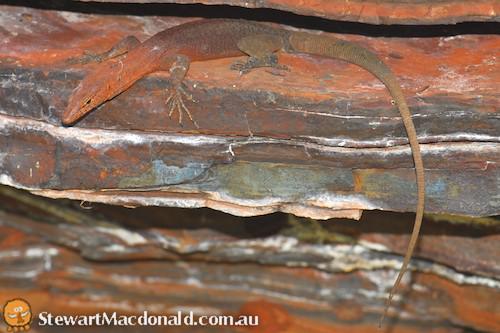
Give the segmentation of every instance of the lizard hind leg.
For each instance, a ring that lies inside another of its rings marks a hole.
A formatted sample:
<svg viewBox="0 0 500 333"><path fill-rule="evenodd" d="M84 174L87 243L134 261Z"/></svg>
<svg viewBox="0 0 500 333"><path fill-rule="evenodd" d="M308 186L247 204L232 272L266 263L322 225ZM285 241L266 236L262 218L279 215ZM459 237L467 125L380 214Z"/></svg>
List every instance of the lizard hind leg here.
<svg viewBox="0 0 500 333"><path fill-rule="evenodd" d="M237 44L238 48L249 56L246 61L236 61L231 67L232 70L238 71L242 74L245 74L255 68L262 67L270 67L282 70L287 70L287 67L278 63L278 58L275 52L283 48L283 39L279 36L264 34L260 35L253 35L242 38Z"/></svg>

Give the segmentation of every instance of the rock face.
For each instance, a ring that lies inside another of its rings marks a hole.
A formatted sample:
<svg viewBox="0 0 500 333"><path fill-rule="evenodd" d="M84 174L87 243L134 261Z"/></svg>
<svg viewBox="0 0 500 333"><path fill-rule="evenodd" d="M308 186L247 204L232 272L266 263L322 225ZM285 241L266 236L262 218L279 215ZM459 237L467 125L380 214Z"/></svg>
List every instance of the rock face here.
<svg viewBox="0 0 500 333"><path fill-rule="evenodd" d="M413 211L416 204L413 164L403 125L385 87L366 71L343 62L300 55L280 54L280 61L290 69L279 73L262 68L241 77L229 68L234 59L192 63L186 84L196 103L187 103L201 128L186 121L183 128L168 118L165 105L168 76L160 73L146 77L119 96L103 105L73 127L61 127L60 117L74 88L84 75L95 68L96 63L75 64L82 54L103 52L124 36L133 34L142 40L165 28L187 21L187 19L87 14L4 6L1 24L8 28L0 32L4 41L0 55L0 148L3 153L0 162L0 183L27 189L42 195L135 206L148 205L187 207L208 207L244 217L280 211L320 219L343 217L359 218L363 209ZM427 211L474 216L499 215L499 189L500 133L498 84L500 69L496 58L500 45L498 36L474 34L476 30L467 35L427 38L380 38L345 35L340 36L374 50L396 73L407 96L422 147L427 176Z"/></svg>
<svg viewBox="0 0 500 333"><path fill-rule="evenodd" d="M0 213L0 306L17 297L28 301L35 315L30 332L68 332L69 327L42 327L37 315L43 312L72 315L115 311L120 314L175 314L179 309L195 311L195 316L257 314L261 320L259 327L169 327L168 332L378 332L377 321L406 249L414 215L388 212L412 212L416 204L413 163L401 119L384 86L366 71L343 62L300 55L279 54L279 59L290 71L256 70L242 77L229 68L236 58L193 63L185 84L194 101L188 105L200 126L199 130L186 121L184 128L168 118L165 107L168 72L149 75L72 127L61 126L60 117L72 92L84 76L95 68L95 63L78 64L86 53L101 53L128 34L144 40L159 31L198 17L223 16L262 20L322 33L356 42L376 52L397 75L409 103L423 151L427 185L426 210L427 214L418 251L387 320L387 329L396 332L500 332L500 246L498 218L487 216L500 215L500 102L498 86L500 79L498 23L467 23L454 27L434 24L467 21L498 21L498 2L475 0L474 5L461 1L324 1L195 1L203 3L275 8L302 14L367 23L395 23L409 26L383 27L334 22L277 11L266 12L223 6L156 4L57 3L0 5L0 185ZM320 219L347 217L361 222L340 219L323 223L284 214ZM106 327L106 331L143 332L140 328ZM129 207L162 206L203 209L148 207L131 209L87 202L99 202ZM103 328L71 327L71 331L98 331ZM164 332L166 327L149 327L147 332ZM80 201L51 200L40 196ZM40 195L36 197L14 187Z"/></svg>
<svg viewBox="0 0 500 333"><path fill-rule="evenodd" d="M246 220L211 210L191 210L146 207L134 209L93 204L91 210L83 210L73 203L44 199L2 187L0 197L4 211L0 212L0 303L18 296L28 300L36 313L44 311L61 315L115 311L120 314L142 313L145 309L152 314L175 314L178 309L195 309L199 314L257 315L263 320L256 332L296 332L355 331L378 332L377 321L383 308L385 296L401 263L401 257L394 254L404 252L412 222L412 214L369 213L359 222L340 220L323 223L301 220L280 213ZM469 224L438 223L426 218L421 245L387 324L401 332L417 332L430 327L433 332L461 332L461 327L483 332L499 331L497 318L500 298L499 221L492 218L488 227L472 219ZM193 332L193 327L176 327L173 332ZM250 330L226 327L224 332L245 332ZM34 326L35 332L50 332L52 328ZM217 328L206 328L198 332L217 332ZM29 210L31 218L20 215Z"/></svg>
<svg viewBox="0 0 500 333"><path fill-rule="evenodd" d="M337 20L376 24L398 24L402 25L419 24L451 24L455 23L477 21L481 22L494 21L499 22L500 4L494 0L480 0L473 3L466 0L442 0L438 1L426 0L407 1L389 0L370 0L356 1L334 0L262 0L258 1L236 0L114 0L81 0L79 1L108 2L114 3L119 2L127 3L156 4L164 3L222 5L240 6L246 8L271 8L303 15L308 15Z"/></svg>

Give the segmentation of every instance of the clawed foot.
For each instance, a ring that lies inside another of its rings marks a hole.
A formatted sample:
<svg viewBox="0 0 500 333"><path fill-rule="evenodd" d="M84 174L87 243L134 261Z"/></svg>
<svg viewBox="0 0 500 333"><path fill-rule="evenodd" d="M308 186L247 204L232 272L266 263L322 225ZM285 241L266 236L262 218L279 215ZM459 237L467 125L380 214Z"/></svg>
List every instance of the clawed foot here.
<svg viewBox="0 0 500 333"><path fill-rule="evenodd" d="M279 64L276 55L273 54L262 58L252 57L248 57L246 61L238 61L232 64L230 68L232 70L236 70L241 74L245 74L251 71L252 69L262 67L270 67L274 69L283 70L289 70L287 66Z"/></svg>
<svg viewBox="0 0 500 333"><path fill-rule="evenodd" d="M100 54L96 54L85 51L84 50L84 54L80 56L74 57L67 59L66 63L70 65L76 65L76 64L80 65L84 65L90 63L99 63L103 61L104 57Z"/></svg>
<svg viewBox="0 0 500 333"><path fill-rule="evenodd" d="M186 92L186 88L184 84L174 87L171 91L165 103L169 112L168 116L171 120L174 110L179 114L178 122L181 127L183 127L182 121L183 113L186 113L196 128L200 128L196 122L193 118L189 110L186 106L183 100L184 97L193 102L197 102L193 99L192 95Z"/></svg>
<svg viewBox="0 0 500 333"><path fill-rule="evenodd" d="M230 69L233 70L237 71L241 74L247 74L253 67L248 66L248 62L242 61L236 61L231 65Z"/></svg>

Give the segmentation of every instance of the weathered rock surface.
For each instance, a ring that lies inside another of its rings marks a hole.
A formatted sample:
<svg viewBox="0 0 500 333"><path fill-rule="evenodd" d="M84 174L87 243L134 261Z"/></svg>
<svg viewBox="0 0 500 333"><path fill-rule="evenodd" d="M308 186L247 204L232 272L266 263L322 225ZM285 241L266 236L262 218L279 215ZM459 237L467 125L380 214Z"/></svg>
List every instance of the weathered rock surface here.
<svg viewBox="0 0 500 333"><path fill-rule="evenodd" d="M438 1L426 0L411 1L391 0L370 0L356 1L334 0L261 0L257 1L239 0L79 0L109 3L129 3L152 4L168 3L177 4L195 4L240 6L246 8L269 8L292 12L298 14L315 16L338 20L377 24L400 24L404 25L415 24L447 24L460 22L481 21L500 21L500 4L494 0L483 0L471 2L466 0L442 0Z"/></svg>
<svg viewBox="0 0 500 333"><path fill-rule="evenodd" d="M96 64L76 65L71 61L87 52L103 52L125 35L134 34L143 40L160 30L188 20L175 18L110 16L3 6L1 19L3 43L0 50L0 182L44 195L135 206L152 205L187 207L209 207L243 216L281 211L317 218L342 217L359 218L361 210L372 209L411 211L415 208L415 190L413 166L404 128L384 86L364 70L342 62L299 55L280 55L280 61L291 69L280 73L260 69L243 76L229 69L234 58L192 64L186 83L196 102L188 104L201 129L185 121L184 128L166 116L165 104L168 75L156 74L143 79L121 95L97 109L74 127L66 128L60 125L60 116L74 87ZM398 76L408 99L422 146L427 176L427 211L476 216L496 215L500 212L499 184L500 128L498 83L500 72L497 56L500 49L500 37L493 35L466 35L430 38L376 38L342 35L377 52Z"/></svg>
<svg viewBox="0 0 500 333"><path fill-rule="evenodd" d="M192 64L186 83L196 102L188 105L201 127L197 129L187 122L183 128L166 116L165 103L168 74L150 75L70 129L60 125L60 116L74 87L96 64L77 65L74 60L87 53L103 52L130 33L143 40L163 29L199 17L221 16L252 18L263 13L224 6L135 5L64 2L7 1L13 6L0 5L0 183L11 186L0 186L0 307L7 300L21 296L30 302L36 315L41 311L71 315L101 312L171 314L182 308L198 314L259 314L262 324L256 329L228 327L169 327L168 332L247 332L270 333L379 332L377 322L407 245L414 215L371 211L361 217L362 210L413 211L415 187L411 156L399 115L383 85L365 71L342 62L299 55L278 55L290 71L279 72L260 69L242 77L228 69L235 58ZM427 174L427 211L475 216L500 214L500 194L499 35L490 34L496 23L463 24L459 26L372 26L334 22L273 11L260 19L311 30L357 42L376 52L396 72L409 102L422 146ZM387 332L500 332L500 258L498 218L445 217L447 223L434 223L430 214L424 222L421 241L387 322ZM494 1L310 1L202 1L197 2L275 8L302 14L368 23L429 24L469 21L498 21L498 4ZM209 207L239 216L260 215L278 211L319 218L339 217L362 218L358 224L344 219L319 224L278 213L245 219L205 209L142 207L133 210L85 202L97 201L127 206ZM114 327L84 329L72 327L71 332L144 332L145 329ZM11 187L24 188L44 196L82 200L83 209L73 202L30 196ZM40 327L35 323L30 332L68 332L68 327ZM165 332L164 326L146 331Z"/></svg>
<svg viewBox="0 0 500 333"><path fill-rule="evenodd" d="M327 223L300 220L281 214L245 219L209 210L189 210L146 207L134 209L96 205L87 211L77 206L26 195L3 187L0 198L4 211L0 211L0 304L9 298L22 297L29 300L35 311L46 311L58 314L77 314L104 311L125 314L142 313L144 309L157 314L176 313L177 309L195 309L198 314L260 314L264 324L255 330L224 328L223 332L378 332L377 321L402 258L392 252L402 252L413 220L411 214L368 213L360 222L338 220ZM499 331L498 320L500 292L498 220L489 227L435 223L426 219L421 244L393 309L386 328L402 332L465 332L471 329L481 332ZM193 327L176 327L173 332L198 332ZM54 328L35 327L34 332L49 332ZM221 332L215 329L205 328L199 332ZM108 327L112 332L124 328ZM23 216L27 210L32 218ZM146 331L157 332L153 327Z"/></svg>

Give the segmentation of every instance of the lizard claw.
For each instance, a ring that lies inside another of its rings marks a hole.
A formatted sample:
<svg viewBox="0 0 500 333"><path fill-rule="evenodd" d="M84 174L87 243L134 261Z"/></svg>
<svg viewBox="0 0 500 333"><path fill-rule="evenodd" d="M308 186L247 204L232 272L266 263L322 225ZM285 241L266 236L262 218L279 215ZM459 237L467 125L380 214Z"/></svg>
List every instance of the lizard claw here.
<svg viewBox="0 0 500 333"><path fill-rule="evenodd" d="M182 85L175 86L170 93L165 103L167 106L167 110L169 111L168 116L171 120L174 110L179 114L178 123L182 128L183 126L182 119L185 112L191 121L197 129L199 126L195 120L193 119L192 115L183 100L184 97L190 101L196 102L192 96L186 91L186 87L183 83Z"/></svg>
<svg viewBox="0 0 500 333"><path fill-rule="evenodd" d="M233 70L237 71L241 74L245 74L249 72L249 71L253 68L249 66L247 62L241 61L236 61L231 65L230 69Z"/></svg>
<svg viewBox="0 0 500 333"><path fill-rule="evenodd" d="M273 69L280 70L284 70L288 71L289 70L287 66L279 64L276 55L272 54L267 56L257 58L252 56L248 57L246 61L237 61L232 64L229 69L239 71L240 75L245 74L251 71L252 69L262 67L267 67ZM272 72L270 74L279 75Z"/></svg>

